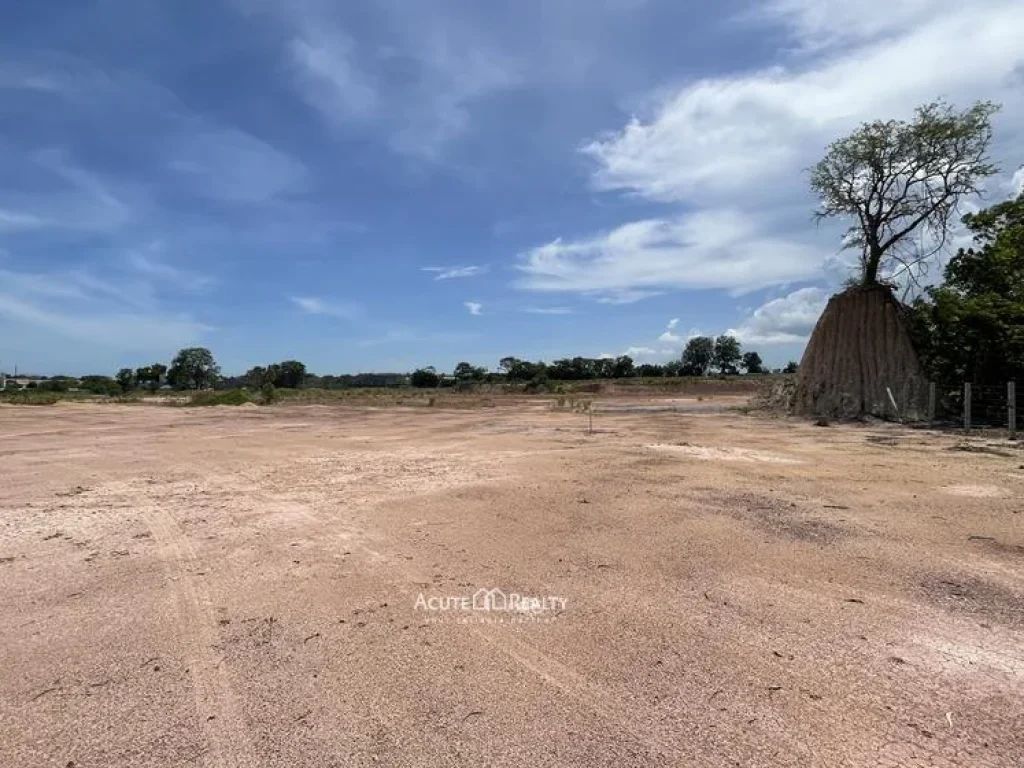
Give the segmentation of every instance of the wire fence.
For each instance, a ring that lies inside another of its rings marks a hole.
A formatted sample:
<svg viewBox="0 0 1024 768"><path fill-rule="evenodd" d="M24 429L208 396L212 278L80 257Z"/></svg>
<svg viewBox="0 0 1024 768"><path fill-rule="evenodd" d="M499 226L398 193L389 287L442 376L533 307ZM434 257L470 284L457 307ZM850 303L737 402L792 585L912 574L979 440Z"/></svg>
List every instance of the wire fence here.
<svg viewBox="0 0 1024 768"><path fill-rule="evenodd" d="M1002 384L976 384L968 382L930 382L926 418L930 424L962 428L967 431L976 430L1006 430L1011 438L1017 437L1019 415L1024 408L1024 387L1017 387L1013 381Z"/></svg>

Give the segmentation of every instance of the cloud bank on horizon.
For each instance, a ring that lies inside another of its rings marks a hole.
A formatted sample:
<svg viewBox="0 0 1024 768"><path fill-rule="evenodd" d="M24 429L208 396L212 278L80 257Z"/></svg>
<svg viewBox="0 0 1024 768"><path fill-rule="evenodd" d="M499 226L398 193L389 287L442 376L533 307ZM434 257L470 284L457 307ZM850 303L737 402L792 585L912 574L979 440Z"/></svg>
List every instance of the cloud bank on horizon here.
<svg viewBox="0 0 1024 768"><path fill-rule="evenodd" d="M744 3L725 11L655 0L524 2L513 10L443 1L430 9L394 0L350 7L307 0L213 0L191 14L192 2L85 6L65 0L44 8L15 3L0 11L0 90L10 117L0 128L0 157L6 180L0 195L0 364L49 372L102 371L169 358L179 345L208 344L229 372L274 358L300 357L315 371L403 369L466 359L493 366L502 355L547 358L612 350L652 361L677 356L688 335L729 331L776 363L797 356L829 294L843 279L838 227L814 227L805 171L831 141L867 119L908 117L916 105L940 96L962 107L980 98L1002 102L993 154L1005 171L989 184L989 198L1000 199L1023 187L1024 5L1008 0L863 0L779 0Z"/></svg>

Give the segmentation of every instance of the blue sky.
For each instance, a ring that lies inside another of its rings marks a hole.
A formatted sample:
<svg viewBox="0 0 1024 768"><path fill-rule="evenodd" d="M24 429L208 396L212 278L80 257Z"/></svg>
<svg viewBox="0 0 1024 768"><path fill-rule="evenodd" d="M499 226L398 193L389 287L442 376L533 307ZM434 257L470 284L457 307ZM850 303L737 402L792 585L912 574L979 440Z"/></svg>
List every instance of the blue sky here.
<svg viewBox="0 0 1024 768"><path fill-rule="evenodd" d="M676 0L521 0L517 3L289 0L52 0L46 3L4 3L0 18L0 367L41 372L107 372L169 358L183 345L209 345L227 373L283 358L299 358L317 373L452 367L461 359L493 367L505 354L531 358L630 353L639 361L675 358L689 334L732 332L774 364L796 357L826 298L844 277L836 227L815 227L804 172L829 141L869 118L908 116L914 105L942 95L961 105L982 97L1002 102L994 154L1005 171L990 183L990 197L1001 198L1020 187L1024 106L1024 6L1014 0L861 0L687 3Z"/></svg>

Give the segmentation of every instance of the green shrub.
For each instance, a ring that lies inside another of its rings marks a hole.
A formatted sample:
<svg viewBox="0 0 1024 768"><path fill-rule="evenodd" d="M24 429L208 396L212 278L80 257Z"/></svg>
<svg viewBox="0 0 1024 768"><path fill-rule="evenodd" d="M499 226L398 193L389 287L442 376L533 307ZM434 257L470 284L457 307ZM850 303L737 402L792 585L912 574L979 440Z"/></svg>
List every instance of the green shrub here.
<svg viewBox="0 0 1024 768"><path fill-rule="evenodd" d="M237 406L255 402L249 390L241 389L232 389L220 391L199 391L191 395L183 405L190 406L215 406L220 405Z"/></svg>
<svg viewBox="0 0 1024 768"><path fill-rule="evenodd" d="M0 401L18 405L53 405L62 399L60 393L34 390L22 390L20 391L4 392L0 397Z"/></svg>

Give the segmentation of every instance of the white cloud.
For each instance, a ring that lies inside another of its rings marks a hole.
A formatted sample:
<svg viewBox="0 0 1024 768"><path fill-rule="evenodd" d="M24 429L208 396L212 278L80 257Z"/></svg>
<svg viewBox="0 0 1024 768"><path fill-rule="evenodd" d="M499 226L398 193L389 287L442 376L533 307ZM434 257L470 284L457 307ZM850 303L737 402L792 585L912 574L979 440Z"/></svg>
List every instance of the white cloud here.
<svg viewBox="0 0 1024 768"><path fill-rule="evenodd" d="M661 364L674 359L678 359L680 353L678 349L668 348L657 348L640 345L627 347L622 353L632 358L635 363L656 363Z"/></svg>
<svg viewBox="0 0 1024 768"><path fill-rule="evenodd" d="M657 350L649 347L639 346L630 346L623 353L635 359L639 357L649 357L657 354Z"/></svg>
<svg viewBox="0 0 1024 768"><path fill-rule="evenodd" d="M482 314L483 304L478 302L468 301L463 303L471 315L477 316Z"/></svg>
<svg viewBox="0 0 1024 768"><path fill-rule="evenodd" d="M566 307L529 307L522 310L527 313L546 315L562 315L573 314L573 309Z"/></svg>
<svg viewBox="0 0 1024 768"><path fill-rule="evenodd" d="M144 283L118 283L107 276L102 280L83 270L45 273L31 273L0 270L0 317L67 337L125 351L164 349L197 341L211 329L188 314L165 310L154 298L154 288Z"/></svg>
<svg viewBox="0 0 1024 768"><path fill-rule="evenodd" d="M635 303L645 299L661 295L662 291L640 290L621 288L623 289L593 290L584 291L584 295L595 300L598 304L615 305L623 305Z"/></svg>
<svg viewBox="0 0 1024 768"><path fill-rule="evenodd" d="M0 144L0 165L14 167L12 177L30 179L32 183L0 189L0 210L11 215L0 217L0 230L16 228L44 236L70 237L100 233L115 241L107 245L120 250L142 237L180 241L192 233L220 228L225 240L251 236L263 242L265 233L297 214L297 205L289 198L308 189L308 171L301 163L251 134L190 109L168 89L128 70L100 69L90 62L60 53L32 52L20 60L0 59L0 68L15 71L14 84L35 89L46 107L35 110L67 126L103 127L110 142L127 144L138 157L132 168L110 173L81 165L81 158L67 148L51 145L53 138L24 131L19 141ZM243 228L224 223L223 210L213 217L204 202L194 198L206 198L239 206L260 205L260 217ZM300 224L286 225L292 238L312 230L307 217Z"/></svg>
<svg viewBox="0 0 1024 768"><path fill-rule="evenodd" d="M804 51L813 52L821 49L890 36L935 15L957 8L961 3L956 0L860 0L855 4L843 0L769 0L748 16L753 20L782 23L787 26Z"/></svg>
<svg viewBox="0 0 1024 768"><path fill-rule="evenodd" d="M1014 173L1009 185L1012 196L1019 196L1024 193L1024 166L1022 166Z"/></svg>
<svg viewBox="0 0 1024 768"><path fill-rule="evenodd" d="M127 202L128 190L115 189L111 183L79 166L63 151L51 149L29 152L16 152L0 143L0 163L21 163L37 182L31 188L8 186L0 191L0 231L83 233L112 233L123 229L137 219L134 207Z"/></svg>
<svg viewBox="0 0 1024 768"><path fill-rule="evenodd" d="M49 220L33 214L19 211L0 208L0 232L12 232L26 230L42 229L51 226L52 222Z"/></svg>
<svg viewBox="0 0 1024 768"><path fill-rule="evenodd" d="M0 315L9 319L44 328L64 336L125 351L146 351L154 349L171 349L198 341L212 328L196 321L186 314L104 311L88 314L67 311L50 307L5 293L0 293Z"/></svg>
<svg viewBox="0 0 1024 768"><path fill-rule="evenodd" d="M485 274L488 270L487 266L472 265L463 267L423 267L421 271L436 273L435 278L437 281L450 279L465 278Z"/></svg>
<svg viewBox="0 0 1024 768"><path fill-rule="evenodd" d="M158 243L154 243L145 248L131 250L127 255L128 264L141 275L149 277L171 286L190 293L197 293L209 289L215 282L212 277L185 269L172 264L159 257L163 247Z"/></svg>
<svg viewBox="0 0 1024 768"><path fill-rule="evenodd" d="M793 8L778 20L796 23L793 33L800 41L835 33L862 43L829 58L816 58L799 69L778 68L730 77L708 79L687 86L663 102L651 121L632 120L622 131L590 142L582 150L598 162L595 184L601 189L626 189L658 201L692 200L705 195L778 194L771 180L781 177L788 182L802 182L800 170L811 163L828 141L864 120L907 115L914 106L942 94L957 102L991 97L1013 102L1014 113L1020 106L1013 78L1024 62L1019 30L1024 28L1024 6L1014 0L988 0L984 12L975 5L915 1L912 17L885 27L894 34L877 38L875 20L909 4L873 2L879 13L866 13L860 4L846 4L847 12L838 13L839 2L827 2L828 12L819 14L817 3L801 0L776 4ZM1005 119L1005 128L1012 129L1011 119Z"/></svg>
<svg viewBox="0 0 1024 768"><path fill-rule="evenodd" d="M290 41L289 52L296 70L300 91L306 101L334 123L341 124L370 116L377 107L377 95L375 86L354 64L354 44L350 37L338 30L314 29L311 24L303 30L302 36Z"/></svg>
<svg viewBox="0 0 1024 768"><path fill-rule="evenodd" d="M300 163L266 143L242 131L226 127L197 126L197 130L182 137L173 149L169 167L187 178L196 192L210 198L235 203L257 203L303 191L308 181L308 170Z"/></svg>
<svg viewBox="0 0 1024 768"><path fill-rule="evenodd" d="M290 297L291 302L304 312L308 314L325 316L348 320L357 319L362 313L361 306L353 302L337 300L327 300L316 297L294 297Z"/></svg>
<svg viewBox="0 0 1024 768"><path fill-rule="evenodd" d="M1019 140L1024 109L1020 93L1024 56L1019 30L1024 29L1024 6L1016 0L983 0L970 6L948 0L848 3L837 0L776 0L744 20L782 28L793 47L778 54L787 65L708 78L658 92L653 112L632 118L623 128L586 142L580 150L597 164L591 181L598 190L619 191L654 202L686 205L684 213L623 224L610 232L556 240L526 252L520 286L531 290L592 292L621 290L724 289L734 293L820 277L826 260L840 245L830 227L818 232L808 223L813 207L805 172L830 142L868 119L909 117L912 108L941 94L960 106L984 97L1004 102L1006 108L996 121L997 156Z"/></svg>
<svg viewBox="0 0 1024 768"><path fill-rule="evenodd" d="M276 20L290 26L289 59L293 66L300 95L332 125L346 130L362 124L382 129L393 151L424 160L435 161L449 144L472 129L471 105L488 94L520 84L519 63L501 53L497 47L487 45L480 31L438 12L418 13L408 5L389 15L393 45L364 50L345 30L327 4L275 0L268 4ZM401 69L401 77L395 77L396 66Z"/></svg>
<svg viewBox="0 0 1024 768"><path fill-rule="evenodd" d="M729 329L726 333L734 336L744 344L776 344L799 343L806 341L827 303L830 294L822 288L808 287L794 291L787 296L769 301L757 309L736 328Z"/></svg>
<svg viewBox="0 0 1024 768"><path fill-rule="evenodd" d="M606 301L621 303L653 295L657 288L697 289L718 288L740 293L777 283L808 278L820 269L821 253L802 244L766 234L755 226L754 218L729 210L715 210L683 215L673 219L655 219L633 222L592 238L576 241L557 240L529 251L518 268L525 274L518 283L522 288L538 291L571 291L589 293L607 293Z"/></svg>
<svg viewBox="0 0 1024 768"><path fill-rule="evenodd" d="M683 338L673 332L679 324L679 318L671 318L668 323L665 331L659 336L658 340L662 342L676 344L681 343Z"/></svg>

